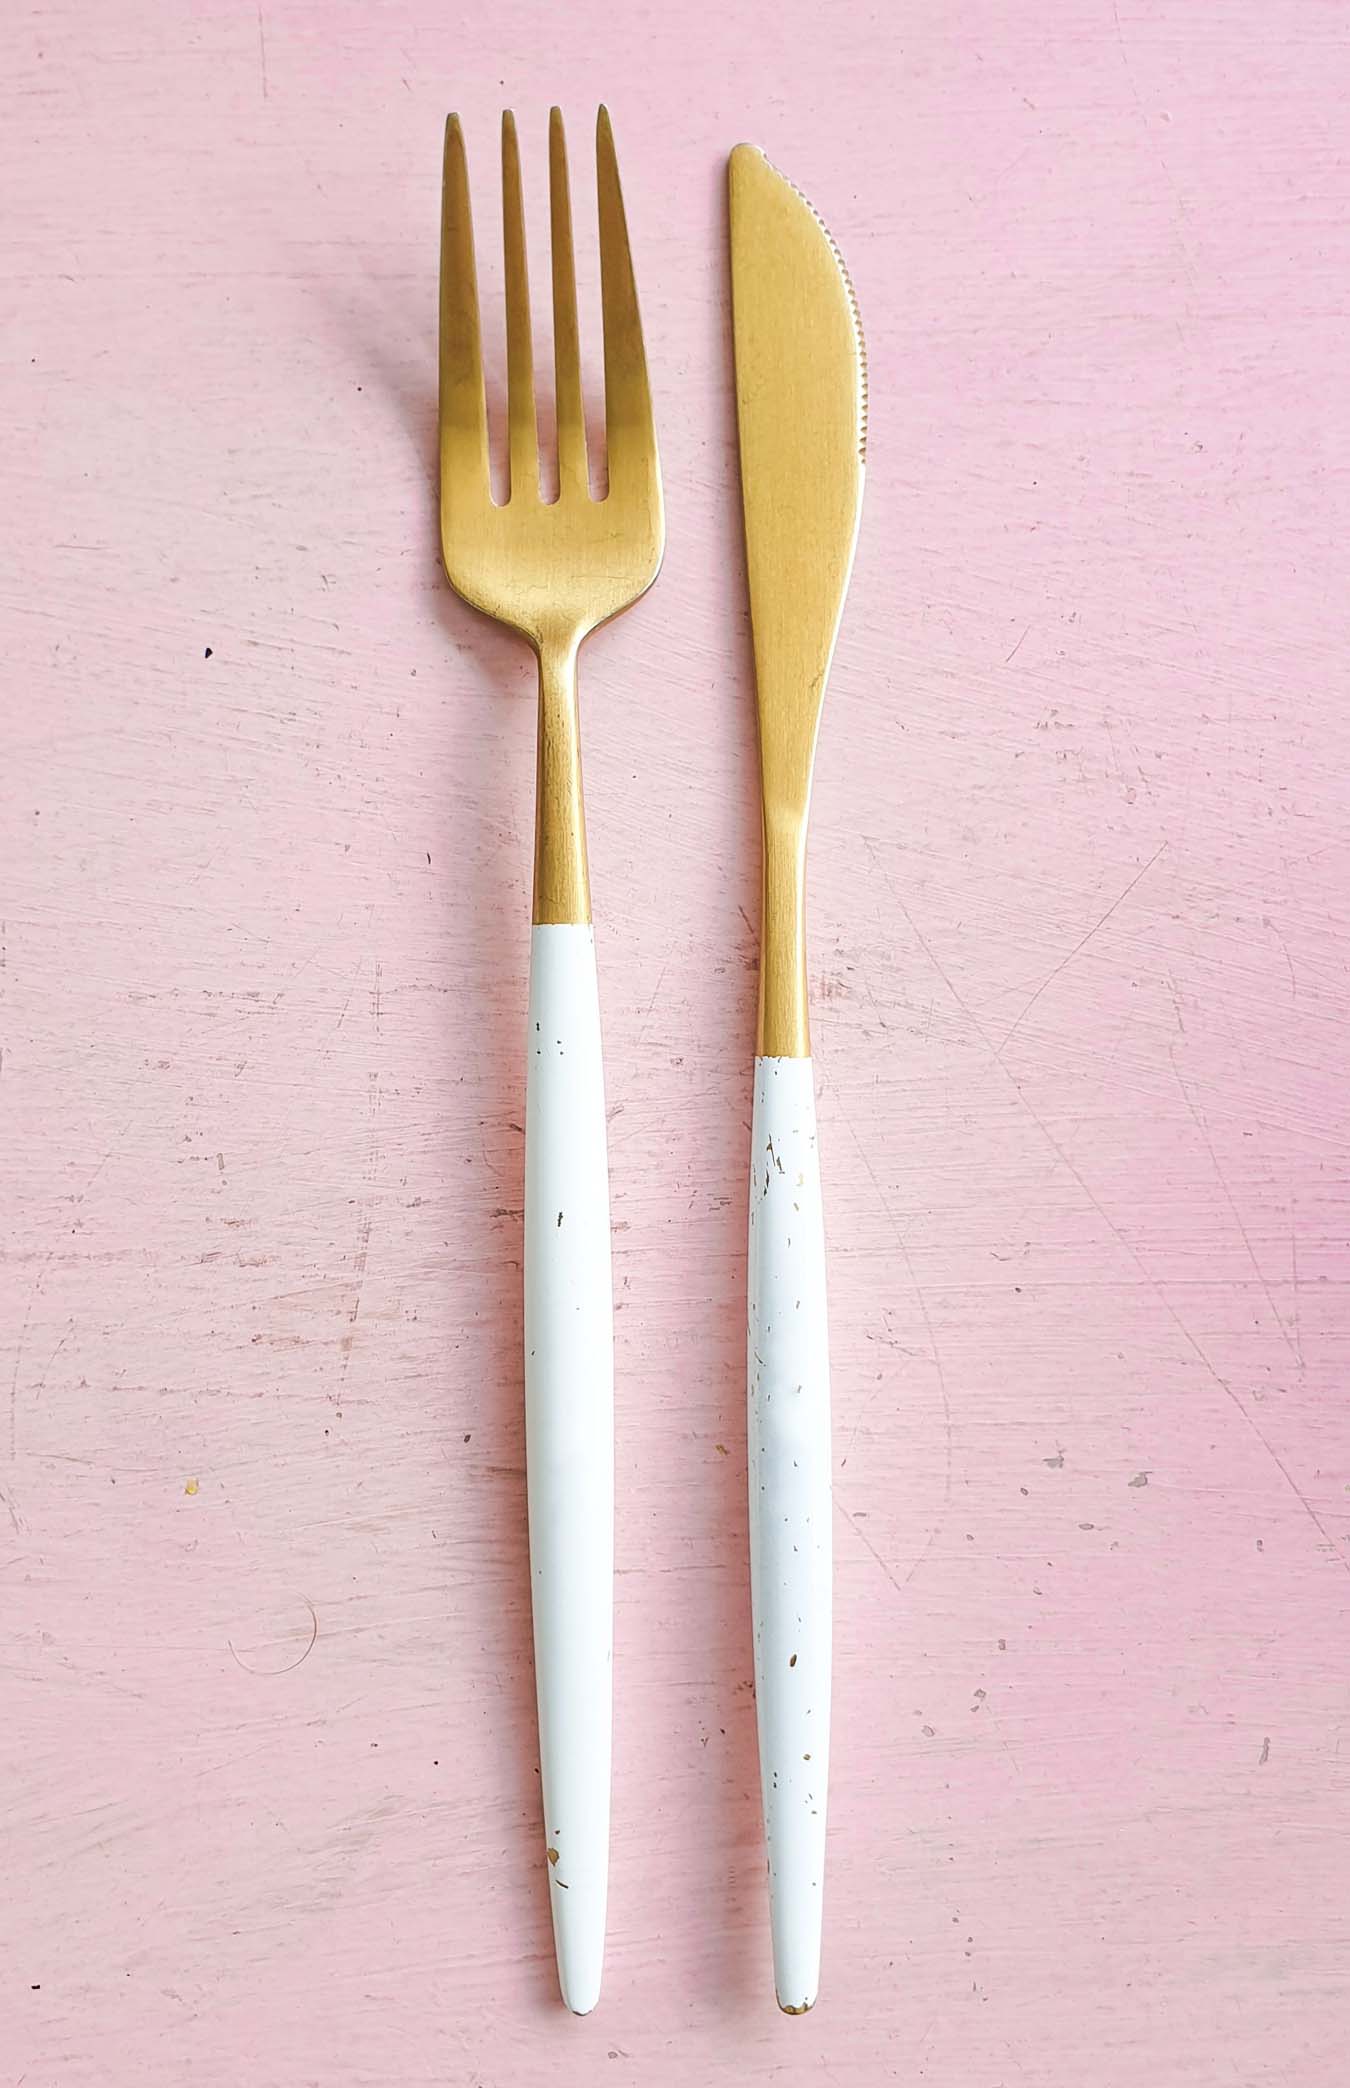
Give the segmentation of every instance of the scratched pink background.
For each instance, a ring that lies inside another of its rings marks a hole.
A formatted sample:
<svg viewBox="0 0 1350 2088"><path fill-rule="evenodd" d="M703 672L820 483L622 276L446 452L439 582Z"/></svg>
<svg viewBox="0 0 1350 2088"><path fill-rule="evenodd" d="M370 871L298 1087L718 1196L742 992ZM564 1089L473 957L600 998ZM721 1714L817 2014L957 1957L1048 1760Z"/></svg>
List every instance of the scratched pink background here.
<svg viewBox="0 0 1350 2088"><path fill-rule="evenodd" d="M929 2081L961 2088L1330 2088L1341 2081L1350 1971L1348 932L1347 20L1339 6L1246 0L674 7L40 3L10 22L3 111L4 660L0 1720L5 1822L0 2079L33 2088L316 2088ZM533 756L530 669L517 644L463 612L438 576L431 477L438 152L446 107L466 114L492 279L495 120L508 96L522 119L539 232L547 102L570 111L578 170L600 94L615 110L667 467L670 554L658 588L589 650L584 718L610 1088L620 1378L616 1811L607 1996L583 2025L556 2006L536 1819L520 1417L521 1058ZM762 143L822 206L850 259L870 337L874 429L862 548L825 722L814 829L813 984L832 1260L837 1437L838 1663L827 1966L820 2009L788 2023L769 1989L749 1678L742 1401L743 1198L757 875L751 705L737 539L722 211L723 155L742 136Z"/></svg>

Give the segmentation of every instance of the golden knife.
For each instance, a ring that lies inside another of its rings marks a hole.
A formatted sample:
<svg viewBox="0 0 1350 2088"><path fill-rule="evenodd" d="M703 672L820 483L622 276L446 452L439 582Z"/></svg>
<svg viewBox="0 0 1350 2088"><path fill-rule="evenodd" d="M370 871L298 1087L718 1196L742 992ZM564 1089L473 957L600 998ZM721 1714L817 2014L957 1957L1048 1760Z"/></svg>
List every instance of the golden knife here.
<svg viewBox="0 0 1350 2088"><path fill-rule="evenodd" d="M763 812L763 897L759 1022L752 1131L748 1287L748 1421L752 1600L760 1757L776 1994L786 2013L803 2014L815 2001L819 1981L829 1744L831 1632L831 1455L824 1243L808 1022L804 916L806 835L812 770L821 706L852 565L861 500L866 432L866 361L856 302L839 251L813 208L757 148L739 145L729 168L734 350L741 473L758 710Z"/></svg>

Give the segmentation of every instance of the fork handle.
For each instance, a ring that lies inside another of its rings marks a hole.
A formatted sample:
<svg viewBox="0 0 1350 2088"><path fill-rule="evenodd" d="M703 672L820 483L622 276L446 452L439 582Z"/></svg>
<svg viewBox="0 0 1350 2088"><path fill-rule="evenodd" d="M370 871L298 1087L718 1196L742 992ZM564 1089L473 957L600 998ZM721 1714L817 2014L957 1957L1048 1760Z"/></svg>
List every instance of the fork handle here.
<svg viewBox="0 0 1350 2088"><path fill-rule="evenodd" d="M605 1935L610 1802L613 1568L613 1343L610 1223L600 1025L593 933L590 923L548 923L532 930L526 1111L525 1243L526 1454L533 1621L546 1858L559 1978L564 2003L578 2015L592 2010L599 1996Z"/></svg>
<svg viewBox="0 0 1350 2088"><path fill-rule="evenodd" d="M780 2008L801 2014L815 2002L819 1983L830 1718L832 1529L830 1410L824 1238L811 1058L762 1056L756 1060L749 1209L748 1432L752 1604L758 1723L775 1986Z"/></svg>

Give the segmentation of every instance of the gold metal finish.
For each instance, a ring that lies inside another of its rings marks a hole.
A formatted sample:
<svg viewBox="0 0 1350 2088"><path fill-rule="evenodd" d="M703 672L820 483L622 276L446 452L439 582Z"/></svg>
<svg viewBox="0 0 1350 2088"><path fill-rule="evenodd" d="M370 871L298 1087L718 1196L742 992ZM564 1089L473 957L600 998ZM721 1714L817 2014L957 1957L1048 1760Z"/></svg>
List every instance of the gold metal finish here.
<svg viewBox="0 0 1350 2088"><path fill-rule="evenodd" d="M440 463L442 552L450 583L471 606L518 631L532 646L539 664L539 718L533 920L537 923L585 923L591 918L584 826L576 673L578 649L589 632L636 601L657 575L664 543L662 494L645 354L609 113L602 106L597 119L597 179L606 401L607 496L590 497L565 139L559 109L550 115L550 207L560 497L549 503L540 497L538 435L519 153L513 116L502 117L502 164L507 350L507 423L510 475L509 499L499 506L492 500L475 262L464 143L458 116L447 120L444 160L440 311Z"/></svg>
<svg viewBox="0 0 1350 2088"><path fill-rule="evenodd" d="M805 951L805 858L811 779L821 706L853 559L861 497L866 429L866 365L856 302L838 250L812 207L756 148L740 144L731 155L729 174L733 320L740 457L758 708L763 805L763 903L758 1054L801 1058L810 1054Z"/></svg>

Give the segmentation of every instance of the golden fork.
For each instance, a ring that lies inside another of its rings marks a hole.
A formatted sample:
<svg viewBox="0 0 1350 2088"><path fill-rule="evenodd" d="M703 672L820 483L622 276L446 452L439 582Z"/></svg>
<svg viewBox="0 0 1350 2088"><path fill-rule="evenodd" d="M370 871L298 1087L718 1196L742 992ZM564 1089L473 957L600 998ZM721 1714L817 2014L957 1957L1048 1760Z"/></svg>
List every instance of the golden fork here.
<svg viewBox="0 0 1350 2088"><path fill-rule="evenodd" d="M501 120L510 498L495 505L490 492L486 409L465 149L459 118L449 117L445 141L441 261L439 422L442 550L449 581L470 605L518 631L535 650L540 675L526 1119L525 1256L526 1441L533 1617L546 1857L561 1994L574 2013L587 2013L598 1999L604 1946L610 1797L613 1526L613 1338L608 1186L599 1014L582 799L576 670L583 637L638 598L656 576L664 543L662 496L645 354L612 131L602 106L596 139L608 494L590 495L565 137L559 109L550 112L551 251L559 498L542 500L519 154L513 116Z"/></svg>

